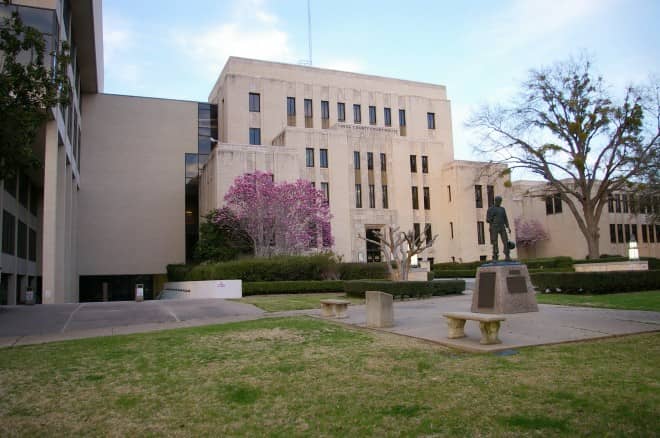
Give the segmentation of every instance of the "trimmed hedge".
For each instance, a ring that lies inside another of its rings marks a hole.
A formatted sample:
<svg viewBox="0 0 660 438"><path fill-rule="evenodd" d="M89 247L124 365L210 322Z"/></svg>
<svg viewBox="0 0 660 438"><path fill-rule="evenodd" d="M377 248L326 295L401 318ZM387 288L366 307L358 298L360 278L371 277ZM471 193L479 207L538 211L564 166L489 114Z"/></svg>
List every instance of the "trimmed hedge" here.
<svg viewBox="0 0 660 438"><path fill-rule="evenodd" d="M264 258L253 258L220 263L198 265L191 268L184 277L188 281L225 279L240 279L244 282L273 281L295 281L322 280L336 278L338 274L338 264L331 256L322 254L310 256L295 256Z"/></svg>
<svg viewBox="0 0 660 438"><path fill-rule="evenodd" d="M379 291L391 294L396 298L409 297L440 296L450 294L460 294L465 288L465 281L461 280L451 281L432 281L428 282L422 281L356 281L344 281L344 290L348 296L365 298L365 291Z"/></svg>
<svg viewBox="0 0 660 438"><path fill-rule="evenodd" d="M436 270L432 271L435 278L472 278L476 276L476 268L474 269L447 270Z"/></svg>
<svg viewBox="0 0 660 438"><path fill-rule="evenodd" d="M339 278L343 280L377 279L389 279L389 274L386 263L341 263L339 266Z"/></svg>
<svg viewBox="0 0 660 438"><path fill-rule="evenodd" d="M614 262L630 261L627 257L619 256L610 256L597 259L591 259L575 260L573 264L603 263ZM640 257L640 261L647 261L649 270L660 270L660 259L652 257Z"/></svg>
<svg viewBox="0 0 660 438"><path fill-rule="evenodd" d="M335 292L343 292L344 288L344 282L340 280L329 280L325 281L288 281L266 282L252 282L243 284L243 296L276 294L289 294L312 293Z"/></svg>
<svg viewBox="0 0 660 438"><path fill-rule="evenodd" d="M568 294L601 294L631 292L660 289L660 271L634 271L600 272L558 273L536 273L531 275L531 282L542 292L548 290L554 293L558 292Z"/></svg>
<svg viewBox="0 0 660 438"><path fill-rule="evenodd" d="M572 266L574 262L572 258L564 256L560 256L558 257L540 258L520 260L522 261L520 262L526 264L529 270L561 269L563 268L570 272L572 270Z"/></svg>

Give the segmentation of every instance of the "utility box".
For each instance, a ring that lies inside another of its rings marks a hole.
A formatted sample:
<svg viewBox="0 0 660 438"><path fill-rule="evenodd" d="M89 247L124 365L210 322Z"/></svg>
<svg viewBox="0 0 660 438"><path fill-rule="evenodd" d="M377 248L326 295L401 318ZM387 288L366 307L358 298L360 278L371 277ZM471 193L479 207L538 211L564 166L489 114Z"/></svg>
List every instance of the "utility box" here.
<svg viewBox="0 0 660 438"><path fill-rule="evenodd" d="M144 284L136 284L135 300L139 302L144 301Z"/></svg>

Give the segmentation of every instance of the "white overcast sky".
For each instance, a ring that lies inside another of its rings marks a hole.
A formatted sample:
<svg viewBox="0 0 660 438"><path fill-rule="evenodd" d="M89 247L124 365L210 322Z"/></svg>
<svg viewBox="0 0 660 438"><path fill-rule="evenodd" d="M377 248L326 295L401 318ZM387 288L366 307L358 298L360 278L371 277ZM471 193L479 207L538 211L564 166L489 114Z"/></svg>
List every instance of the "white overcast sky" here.
<svg viewBox="0 0 660 438"><path fill-rule="evenodd" d="M585 53L592 57L596 67L615 92L629 84L642 82L653 74L660 74L660 0L567 0L433 1L311 0L313 62L315 66L442 84L446 86L452 107L455 151L457 159L474 159L473 137L462 124L480 103L504 101L513 95L530 70ZM105 92L110 93L205 101L228 56L237 56L294 63L308 58L307 0L189 0L103 0L105 68Z"/></svg>

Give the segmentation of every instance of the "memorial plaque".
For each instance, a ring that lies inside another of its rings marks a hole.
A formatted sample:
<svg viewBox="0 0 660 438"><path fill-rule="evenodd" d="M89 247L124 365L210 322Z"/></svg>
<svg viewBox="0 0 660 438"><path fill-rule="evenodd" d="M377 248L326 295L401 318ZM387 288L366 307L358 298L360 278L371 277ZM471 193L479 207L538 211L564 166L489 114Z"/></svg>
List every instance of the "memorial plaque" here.
<svg viewBox="0 0 660 438"><path fill-rule="evenodd" d="M516 276L521 274L521 271L519 270L509 270L509 275L514 276L514 275Z"/></svg>
<svg viewBox="0 0 660 438"><path fill-rule="evenodd" d="M526 280L524 276L509 276L506 280L509 293L527 293L527 287Z"/></svg>
<svg viewBox="0 0 660 438"><path fill-rule="evenodd" d="M484 272L479 274L478 306L480 308L493 308L494 306L495 286L496 272Z"/></svg>

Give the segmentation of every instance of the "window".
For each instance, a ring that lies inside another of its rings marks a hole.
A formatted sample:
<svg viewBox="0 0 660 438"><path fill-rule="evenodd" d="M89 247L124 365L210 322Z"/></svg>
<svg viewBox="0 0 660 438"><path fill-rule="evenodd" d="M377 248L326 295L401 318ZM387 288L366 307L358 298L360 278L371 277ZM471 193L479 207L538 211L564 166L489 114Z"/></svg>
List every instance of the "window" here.
<svg viewBox="0 0 660 438"><path fill-rule="evenodd" d="M367 158L368 170L373 170L373 154L372 152L368 152L367 154Z"/></svg>
<svg viewBox="0 0 660 438"><path fill-rule="evenodd" d="M451 204L452 200L452 197L451 186L449 185L447 186L448 194L448 200Z"/></svg>
<svg viewBox="0 0 660 438"><path fill-rule="evenodd" d="M637 228L637 224L631 224L631 239L637 242L638 240Z"/></svg>
<svg viewBox="0 0 660 438"><path fill-rule="evenodd" d="M314 167L314 149L312 148L306 148L306 167Z"/></svg>
<svg viewBox="0 0 660 438"><path fill-rule="evenodd" d="M647 226L646 224L642 224L641 226L642 236L642 242L647 243L648 241ZM613 226L614 225L610 224L610 234L612 237L612 228Z"/></svg>
<svg viewBox="0 0 660 438"><path fill-rule="evenodd" d="M454 239L454 229L453 222L450 222L450 235L451 239Z"/></svg>
<svg viewBox="0 0 660 438"><path fill-rule="evenodd" d="M546 210L546 215L557 214L562 213L562 206L561 195L557 193L557 194L550 196L545 197Z"/></svg>
<svg viewBox="0 0 660 438"><path fill-rule="evenodd" d="M3 211L3 218L2 247L2 252L8 254L13 255L15 248L15 217L10 213L6 211Z"/></svg>
<svg viewBox="0 0 660 438"><path fill-rule="evenodd" d="M413 223L413 233L414 241L417 242L420 240L421 230L420 224L418 223Z"/></svg>
<svg viewBox="0 0 660 438"><path fill-rule="evenodd" d="M494 196L495 198L494 191L494 186L490 185L487 185L487 204L489 208L493 206L494 204Z"/></svg>
<svg viewBox="0 0 660 438"><path fill-rule="evenodd" d="M608 211L609 213L613 213L614 211L614 198L612 194L608 194Z"/></svg>
<svg viewBox="0 0 660 438"><path fill-rule="evenodd" d="M549 196L547 196L546 198L545 196L546 215L550 215L553 214L553 198Z"/></svg>
<svg viewBox="0 0 660 438"><path fill-rule="evenodd" d="M426 210L430 210L430 188L428 187L423 187L423 197L424 209Z"/></svg>
<svg viewBox="0 0 660 438"><path fill-rule="evenodd" d="M653 229L653 225L652 224L648 224L649 242L654 244L655 240ZM655 235L656 236L657 236L659 243L660 241L660 229L656 224Z"/></svg>
<svg viewBox="0 0 660 438"><path fill-rule="evenodd" d="M375 185L371 184L369 184L369 208L375 208Z"/></svg>
<svg viewBox="0 0 660 438"><path fill-rule="evenodd" d="M623 194L622 197L622 201L623 213L628 213L629 207L628 200L628 196L625 194Z"/></svg>
<svg viewBox="0 0 660 438"><path fill-rule="evenodd" d="M4 179L4 187L5 189L11 196L16 197L17 184L16 181L16 176L12 176L14 177L8 177Z"/></svg>
<svg viewBox="0 0 660 438"><path fill-rule="evenodd" d="M290 116L295 116L296 114L296 110L295 97L287 97L287 115Z"/></svg>
<svg viewBox="0 0 660 438"><path fill-rule="evenodd" d="M616 238L616 228L615 224L611 224L609 225L610 233L610 242L612 243L616 243L617 239ZM644 228L642 229L643 235L645 234L645 230Z"/></svg>
<svg viewBox="0 0 660 438"><path fill-rule="evenodd" d="M313 109L312 100L310 99L304 99L304 107L305 127L308 128L312 128L313 126Z"/></svg>
<svg viewBox="0 0 660 438"><path fill-rule="evenodd" d="M416 156L414 155L410 155L410 169L411 173L416 173L417 171Z"/></svg>
<svg viewBox="0 0 660 438"><path fill-rule="evenodd" d="M354 151L354 169L360 169L360 152L358 151Z"/></svg>
<svg viewBox="0 0 660 438"><path fill-rule="evenodd" d="M432 233L431 224L427 223L426 225L425 223L425 232L426 244L431 244L431 243L433 239Z"/></svg>
<svg viewBox="0 0 660 438"><path fill-rule="evenodd" d="M376 107L374 106L369 106L369 121L370 125L376 125Z"/></svg>
<svg viewBox="0 0 660 438"><path fill-rule="evenodd" d="M355 190L356 204L356 208L362 208L362 199L361 184L355 184Z"/></svg>
<svg viewBox="0 0 660 438"><path fill-rule="evenodd" d="M557 194L555 194L553 198L554 204L554 208L555 214L562 213L562 203L561 196L558 192Z"/></svg>
<svg viewBox="0 0 660 438"><path fill-rule="evenodd" d="M261 145L261 141L260 128L249 128L249 144L254 145Z"/></svg>
<svg viewBox="0 0 660 438"><path fill-rule="evenodd" d="M356 124L360 124L361 122L361 107L359 104L355 104L353 105L354 119L354 123Z"/></svg>
<svg viewBox="0 0 660 438"><path fill-rule="evenodd" d="M419 209L418 194L418 187L416 186L412 186L412 208L416 210Z"/></svg>
<svg viewBox="0 0 660 438"><path fill-rule="evenodd" d="M29 194L30 182L29 178L25 173L21 173L19 177L18 198L20 204L26 208L28 207L28 198Z"/></svg>
<svg viewBox="0 0 660 438"><path fill-rule="evenodd" d="M28 235L27 237L28 230L27 225L23 222L19 220L18 223L17 248L16 254L18 258L27 259L27 255Z"/></svg>
<svg viewBox="0 0 660 438"><path fill-rule="evenodd" d="M482 190L482 186L480 185L475 185L475 200L476 208L483 208Z"/></svg>
<svg viewBox="0 0 660 438"><path fill-rule="evenodd" d="M249 93L249 112L260 112L260 94L256 93Z"/></svg>
<svg viewBox="0 0 660 438"><path fill-rule="evenodd" d="M320 167L323 168L328 168L328 149L320 149Z"/></svg>
<svg viewBox="0 0 660 438"><path fill-rule="evenodd" d="M631 236L630 224L625 224L624 227L624 232L625 242L630 242Z"/></svg>
<svg viewBox="0 0 660 438"><path fill-rule="evenodd" d="M296 126L296 108L295 97L287 97L287 125L290 126Z"/></svg>
<svg viewBox="0 0 660 438"><path fill-rule="evenodd" d="M322 128L326 130L329 126L329 102L327 101L321 101L321 110Z"/></svg>
<svg viewBox="0 0 660 438"><path fill-rule="evenodd" d="M485 243L485 235L484 222L482 221L478 221L477 224L477 232L478 244L480 245L484 245Z"/></svg>
<svg viewBox="0 0 660 438"><path fill-rule="evenodd" d="M404 109L400 109L399 112L399 126L406 126L406 116L405 111Z"/></svg>
<svg viewBox="0 0 660 438"><path fill-rule="evenodd" d="M616 195L615 196L615 210L618 214L619 213L622 211L621 206L621 198L619 194L618 194Z"/></svg>
<svg viewBox="0 0 660 438"><path fill-rule="evenodd" d="M380 166L381 172L386 172L387 168L386 155L385 153L380 153Z"/></svg>
<svg viewBox="0 0 660 438"><path fill-rule="evenodd" d="M428 173L428 156L422 155L422 173Z"/></svg>
<svg viewBox="0 0 660 438"><path fill-rule="evenodd" d="M321 182L321 190L323 193L326 204L329 204L329 183L327 182Z"/></svg>
<svg viewBox="0 0 660 438"><path fill-rule="evenodd" d="M386 185L382 185L382 205L383 209L388 209L388 186Z"/></svg>
<svg viewBox="0 0 660 438"><path fill-rule="evenodd" d="M428 129L435 129L436 125L435 124L435 113L428 112L427 115L427 125Z"/></svg>
<svg viewBox="0 0 660 438"><path fill-rule="evenodd" d="M30 228L29 231L28 255L28 259L31 261L36 261L37 257L37 234L35 230Z"/></svg>
<svg viewBox="0 0 660 438"><path fill-rule="evenodd" d="M391 126L391 108L384 108L384 122L385 126Z"/></svg>
<svg viewBox="0 0 660 438"><path fill-rule="evenodd" d="M338 121L341 122L345 122L345 103L339 102L338 101L337 107L338 117Z"/></svg>
<svg viewBox="0 0 660 438"><path fill-rule="evenodd" d="M622 243L624 242L624 238L623 225L621 224L617 224L617 228L618 242Z"/></svg>

